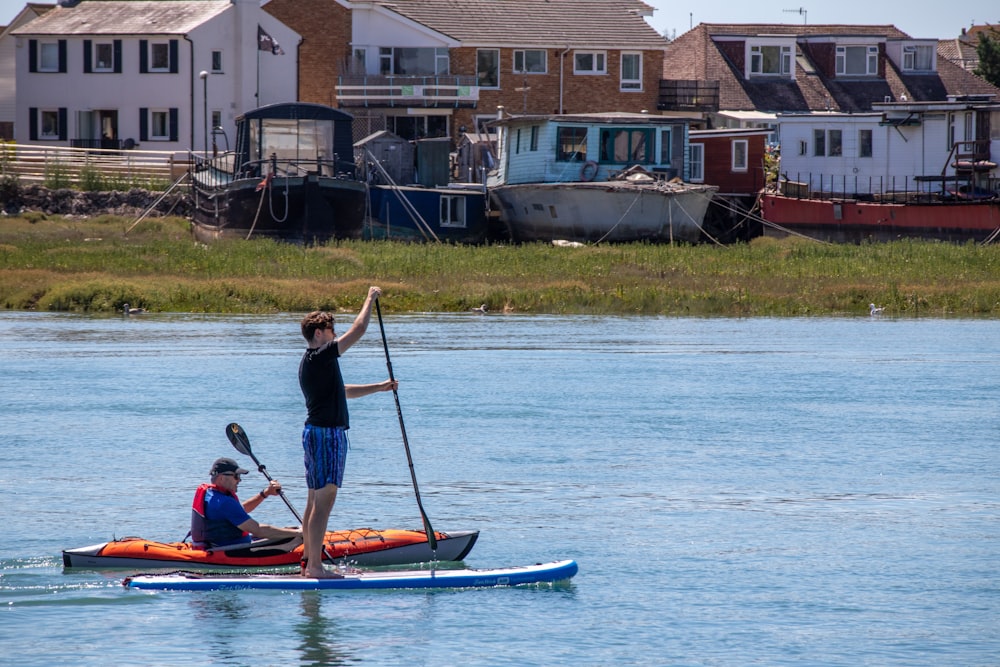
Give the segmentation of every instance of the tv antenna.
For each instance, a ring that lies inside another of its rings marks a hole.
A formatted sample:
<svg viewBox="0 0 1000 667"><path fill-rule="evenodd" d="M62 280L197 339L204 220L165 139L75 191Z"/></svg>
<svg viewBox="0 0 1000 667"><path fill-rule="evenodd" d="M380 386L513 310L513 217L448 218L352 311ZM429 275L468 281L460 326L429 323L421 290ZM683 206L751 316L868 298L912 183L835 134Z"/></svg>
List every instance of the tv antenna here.
<svg viewBox="0 0 1000 667"><path fill-rule="evenodd" d="M807 10L802 7L796 9L784 9L783 12L788 13L796 13L800 14L803 18L803 24L807 24Z"/></svg>

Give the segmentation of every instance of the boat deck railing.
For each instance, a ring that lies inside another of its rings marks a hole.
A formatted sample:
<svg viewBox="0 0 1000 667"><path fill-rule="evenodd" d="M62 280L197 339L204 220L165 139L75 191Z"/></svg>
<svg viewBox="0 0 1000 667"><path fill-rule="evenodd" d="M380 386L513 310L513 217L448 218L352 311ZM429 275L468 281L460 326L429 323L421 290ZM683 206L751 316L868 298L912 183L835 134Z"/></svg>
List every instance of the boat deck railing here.
<svg viewBox="0 0 1000 667"><path fill-rule="evenodd" d="M800 199L839 200L849 200L878 203L927 203L958 199L985 199L1000 198L1000 177L984 174L971 176L966 174L892 177L876 176L859 176L810 174L794 174L782 173L777 183L777 191L784 196Z"/></svg>
<svg viewBox="0 0 1000 667"><path fill-rule="evenodd" d="M203 186L210 187L222 187L236 180L251 178L272 179L303 177L312 174L318 174L326 177L350 180L355 179L356 167L353 161L340 160L336 153L332 159L280 159L273 155L269 158L242 162L238 166L235 152L226 152L206 157L195 153L191 154L191 170L193 180Z"/></svg>

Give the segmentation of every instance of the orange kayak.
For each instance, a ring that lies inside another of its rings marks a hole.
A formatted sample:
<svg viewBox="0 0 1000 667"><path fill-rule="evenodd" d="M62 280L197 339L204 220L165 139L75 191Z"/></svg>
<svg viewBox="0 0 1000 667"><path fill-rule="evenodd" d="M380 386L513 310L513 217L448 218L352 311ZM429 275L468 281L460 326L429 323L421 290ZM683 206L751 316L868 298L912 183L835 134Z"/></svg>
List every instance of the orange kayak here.
<svg viewBox="0 0 1000 667"><path fill-rule="evenodd" d="M269 568L299 565L303 550L300 538L260 540L247 545L215 549L196 548L189 542L164 543L135 537L126 537L108 542L62 551L64 568L169 568L186 569ZM371 567L433 561L460 561L470 552L478 537L478 531L436 532L437 550L432 552L423 531L415 530L359 528L351 530L331 531L326 534L327 549L338 563Z"/></svg>

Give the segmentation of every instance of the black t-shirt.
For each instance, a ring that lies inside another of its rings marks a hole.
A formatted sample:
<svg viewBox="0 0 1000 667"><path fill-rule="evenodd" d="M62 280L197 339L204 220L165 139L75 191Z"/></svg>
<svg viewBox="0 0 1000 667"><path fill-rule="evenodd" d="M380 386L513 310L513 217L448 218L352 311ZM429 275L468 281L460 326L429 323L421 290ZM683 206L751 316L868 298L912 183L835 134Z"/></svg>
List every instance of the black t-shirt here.
<svg viewBox="0 0 1000 667"><path fill-rule="evenodd" d="M300 363L299 372L299 384L305 398L308 413L306 423L311 425L323 427L340 427L349 428L349 420L345 387L338 361L339 351L337 341L333 340L319 348L306 350Z"/></svg>

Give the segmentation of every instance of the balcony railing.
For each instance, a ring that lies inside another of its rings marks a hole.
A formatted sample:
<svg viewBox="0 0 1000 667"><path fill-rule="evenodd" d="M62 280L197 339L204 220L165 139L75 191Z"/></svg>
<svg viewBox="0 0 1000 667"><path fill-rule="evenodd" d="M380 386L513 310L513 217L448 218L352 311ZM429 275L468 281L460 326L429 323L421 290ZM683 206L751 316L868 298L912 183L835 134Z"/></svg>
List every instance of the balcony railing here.
<svg viewBox="0 0 1000 667"><path fill-rule="evenodd" d="M342 75L338 79L336 90L338 102L341 107L373 107L377 108L398 107L451 108L465 107L472 108L478 105L479 90L476 77L447 75L437 76Z"/></svg>
<svg viewBox="0 0 1000 667"><path fill-rule="evenodd" d="M691 80L659 80L659 92L657 108L664 111L701 111L706 112L719 111L719 81Z"/></svg>

